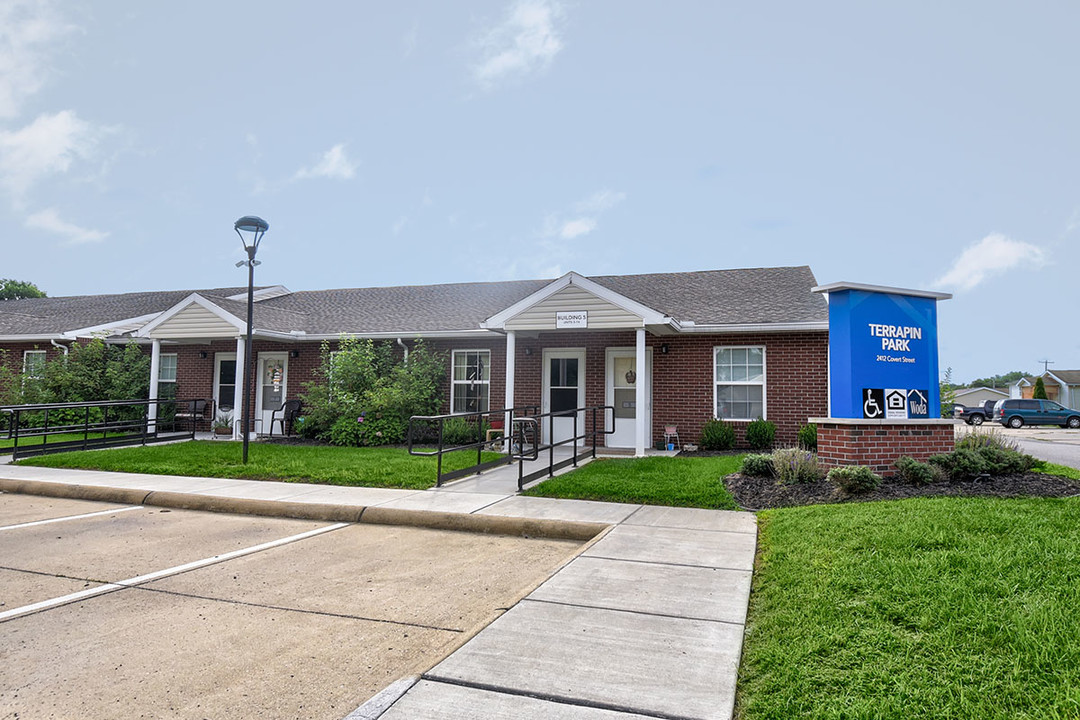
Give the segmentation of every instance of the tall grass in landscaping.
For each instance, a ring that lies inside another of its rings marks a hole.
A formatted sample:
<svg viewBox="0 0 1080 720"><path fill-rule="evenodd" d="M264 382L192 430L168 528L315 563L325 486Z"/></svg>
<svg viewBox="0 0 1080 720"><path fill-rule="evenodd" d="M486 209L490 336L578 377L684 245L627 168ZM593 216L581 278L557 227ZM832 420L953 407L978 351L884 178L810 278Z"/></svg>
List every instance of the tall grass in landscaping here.
<svg viewBox="0 0 1080 720"><path fill-rule="evenodd" d="M534 496L719 509L738 509L735 501L722 482L723 476L738 471L743 455L712 457L676 457L608 458L597 459L574 471L546 481L523 494Z"/></svg>
<svg viewBox="0 0 1080 720"><path fill-rule="evenodd" d="M738 693L737 717L745 720L764 718L1073 718L1080 714L1080 501L1047 499L928 498L893 502L792 508L761 513L759 557L755 573Z"/></svg>
<svg viewBox="0 0 1080 720"><path fill-rule="evenodd" d="M422 489L434 486L436 476L436 458L410 456L405 449L394 447L362 448L260 444L251 445L248 465L241 464L240 443L220 441L191 441L165 445L66 453L32 458L18 463L26 465L171 475L310 482L353 486ZM461 451L444 455L443 472L470 466L476 461L476 452ZM496 459L497 454L485 452L484 460Z"/></svg>

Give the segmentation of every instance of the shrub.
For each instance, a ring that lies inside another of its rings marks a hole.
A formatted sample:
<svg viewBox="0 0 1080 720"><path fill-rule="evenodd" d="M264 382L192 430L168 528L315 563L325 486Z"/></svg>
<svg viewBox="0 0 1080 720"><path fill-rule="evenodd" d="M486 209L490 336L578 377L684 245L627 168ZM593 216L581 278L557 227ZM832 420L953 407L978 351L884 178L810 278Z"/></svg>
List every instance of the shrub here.
<svg viewBox="0 0 1080 720"><path fill-rule="evenodd" d="M475 418L460 418L456 417L444 420L443 431L443 446L452 446L473 444L485 438L486 424L479 427Z"/></svg>
<svg viewBox="0 0 1080 720"><path fill-rule="evenodd" d="M817 429L815 424L807 424L799 428L797 435L798 446L804 450L817 451Z"/></svg>
<svg viewBox="0 0 1080 720"><path fill-rule="evenodd" d="M978 450L984 447L992 447L1020 453L1020 447L1017 441L995 428L983 426L964 435L955 441L955 450L963 449Z"/></svg>
<svg viewBox="0 0 1080 720"><path fill-rule="evenodd" d="M748 424L746 431L746 439L747 443L752 450L759 451L770 449L774 443L776 427L774 423L759 418Z"/></svg>
<svg viewBox="0 0 1080 720"><path fill-rule="evenodd" d="M350 417L340 417L334 422L329 431L326 438L331 444L342 446L361 446L364 437L362 424L357 417L348 416Z"/></svg>
<svg viewBox="0 0 1080 720"><path fill-rule="evenodd" d="M771 477L774 473L773 457L769 454L749 454L744 459L741 468L742 474L750 476L763 477Z"/></svg>
<svg viewBox="0 0 1080 720"><path fill-rule="evenodd" d="M930 463L936 465L946 472L951 480L964 480L971 479L986 472L986 464L981 455L975 450L963 448L950 453L932 456L928 459Z"/></svg>
<svg viewBox="0 0 1080 720"><path fill-rule="evenodd" d="M850 494L864 493L876 489L880 485L882 478L873 472L870 468L862 466L835 467L827 474L827 480L844 492Z"/></svg>
<svg viewBox="0 0 1080 720"><path fill-rule="evenodd" d="M1022 453L1001 448L987 446L976 451L983 460L985 465L985 472L993 476L1024 473L1031 469L1038 461L1033 457Z"/></svg>
<svg viewBox="0 0 1080 720"><path fill-rule="evenodd" d="M795 448L786 448L774 451L772 455L773 466L775 475L783 482L789 484L818 482L823 476L816 454Z"/></svg>
<svg viewBox="0 0 1080 720"><path fill-rule="evenodd" d="M900 457L895 463L900 479L912 485L923 486L948 479L945 472L938 466L920 462L910 457Z"/></svg>
<svg viewBox="0 0 1080 720"><path fill-rule="evenodd" d="M732 449L735 444L735 432L733 427L729 424L717 419L710 419L704 426L701 442L702 449L716 451L724 451Z"/></svg>

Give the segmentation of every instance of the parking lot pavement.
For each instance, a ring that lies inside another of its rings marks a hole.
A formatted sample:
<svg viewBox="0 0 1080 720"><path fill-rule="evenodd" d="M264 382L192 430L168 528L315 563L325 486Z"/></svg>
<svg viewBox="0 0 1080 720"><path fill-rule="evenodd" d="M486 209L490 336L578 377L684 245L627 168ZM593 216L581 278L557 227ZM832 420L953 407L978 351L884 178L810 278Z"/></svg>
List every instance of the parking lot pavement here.
<svg viewBox="0 0 1080 720"><path fill-rule="evenodd" d="M271 717L340 718L396 678L423 671L507 608L577 552L580 543L374 525L368 526L205 513L6 494L0 494L0 703L0 717ZM87 594L59 605L50 601L77 593ZM23 611L36 602L41 609Z"/></svg>
<svg viewBox="0 0 1080 720"><path fill-rule="evenodd" d="M1080 430L1041 426L1028 426L1017 429L1005 428L998 424L992 424L977 430L984 432L989 428L1018 443L1022 451L1044 461L1080 469ZM956 434L957 438L976 430L961 423L957 427Z"/></svg>

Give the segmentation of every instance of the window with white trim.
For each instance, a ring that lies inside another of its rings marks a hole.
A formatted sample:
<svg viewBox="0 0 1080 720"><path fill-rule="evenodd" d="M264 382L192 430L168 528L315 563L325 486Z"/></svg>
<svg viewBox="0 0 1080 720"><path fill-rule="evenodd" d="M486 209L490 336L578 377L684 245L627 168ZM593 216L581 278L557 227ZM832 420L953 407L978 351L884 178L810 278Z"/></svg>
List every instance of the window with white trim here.
<svg viewBox="0 0 1080 720"><path fill-rule="evenodd" d="M490 350L454 350L452 356L451 397L451 413L484 412L489 411L490 369Z"/></svg>
<svg viewBox="0 0 1080 720"><path fill-rule="evenodd" d="M763 346L714 347L714 405L716 418L726 420L752 420L766 416L765 350Z"/></svg>
<svg viewBox="0 0 1080 720"><path fill-rule="evenodd" d="M159 358L158 391L158 395L159 399L168 400L172 400L176 399L177 363L177 354L161 354Z"/></svg>
<svg viewBox="0 0 1080 720"><path fill-rule="evenodd" d="M23 367L23 374L26 379L44 379L47 350L24 350Z"/></svg>

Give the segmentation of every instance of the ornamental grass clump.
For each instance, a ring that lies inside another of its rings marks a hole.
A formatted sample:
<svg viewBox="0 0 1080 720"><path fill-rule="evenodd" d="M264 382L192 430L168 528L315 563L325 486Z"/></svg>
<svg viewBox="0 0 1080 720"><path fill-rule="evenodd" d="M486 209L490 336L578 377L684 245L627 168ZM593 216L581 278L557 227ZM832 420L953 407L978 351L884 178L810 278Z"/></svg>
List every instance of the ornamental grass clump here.
<svg viewBox="0 0 1080 720"><path fill-rule="evenodd" d="M749 423L746 429L746 442L751 449L758 452L764 451L772 448L775 438L775 434L776 428L774 423L759 418Z"/></svg>
<svg viewBox="0 0 1080 720"><path fill-rule="evenodd" d="M816 454L796 448L783 448L773 452L772 457L774 472L779 480L787 484L810 483L819 481L823 475Z"/></svg>
<svg viewBox="0 0 1080 720"><path fill-rule="evenodd" d="M955 441L955 449L979 450L986 447L990 447L1020 453L1021 449L1017 441L994 428L972 430Z"/></svg>
<svg viewBox="0 0 1080 720"><path fill-rule="evenodd" d="M872 491L881 485L882 478L867 467L862 466L834 467L825 478L846 494L858 494Z"/></svg>
<svg viewBox="0 0 1080 720"><path fill-rule="evenodd" d="M741 472L743 475L759 477L770 477L774 475L773 455L769 454L749 454L744 459L741 468Z"/></svg>

